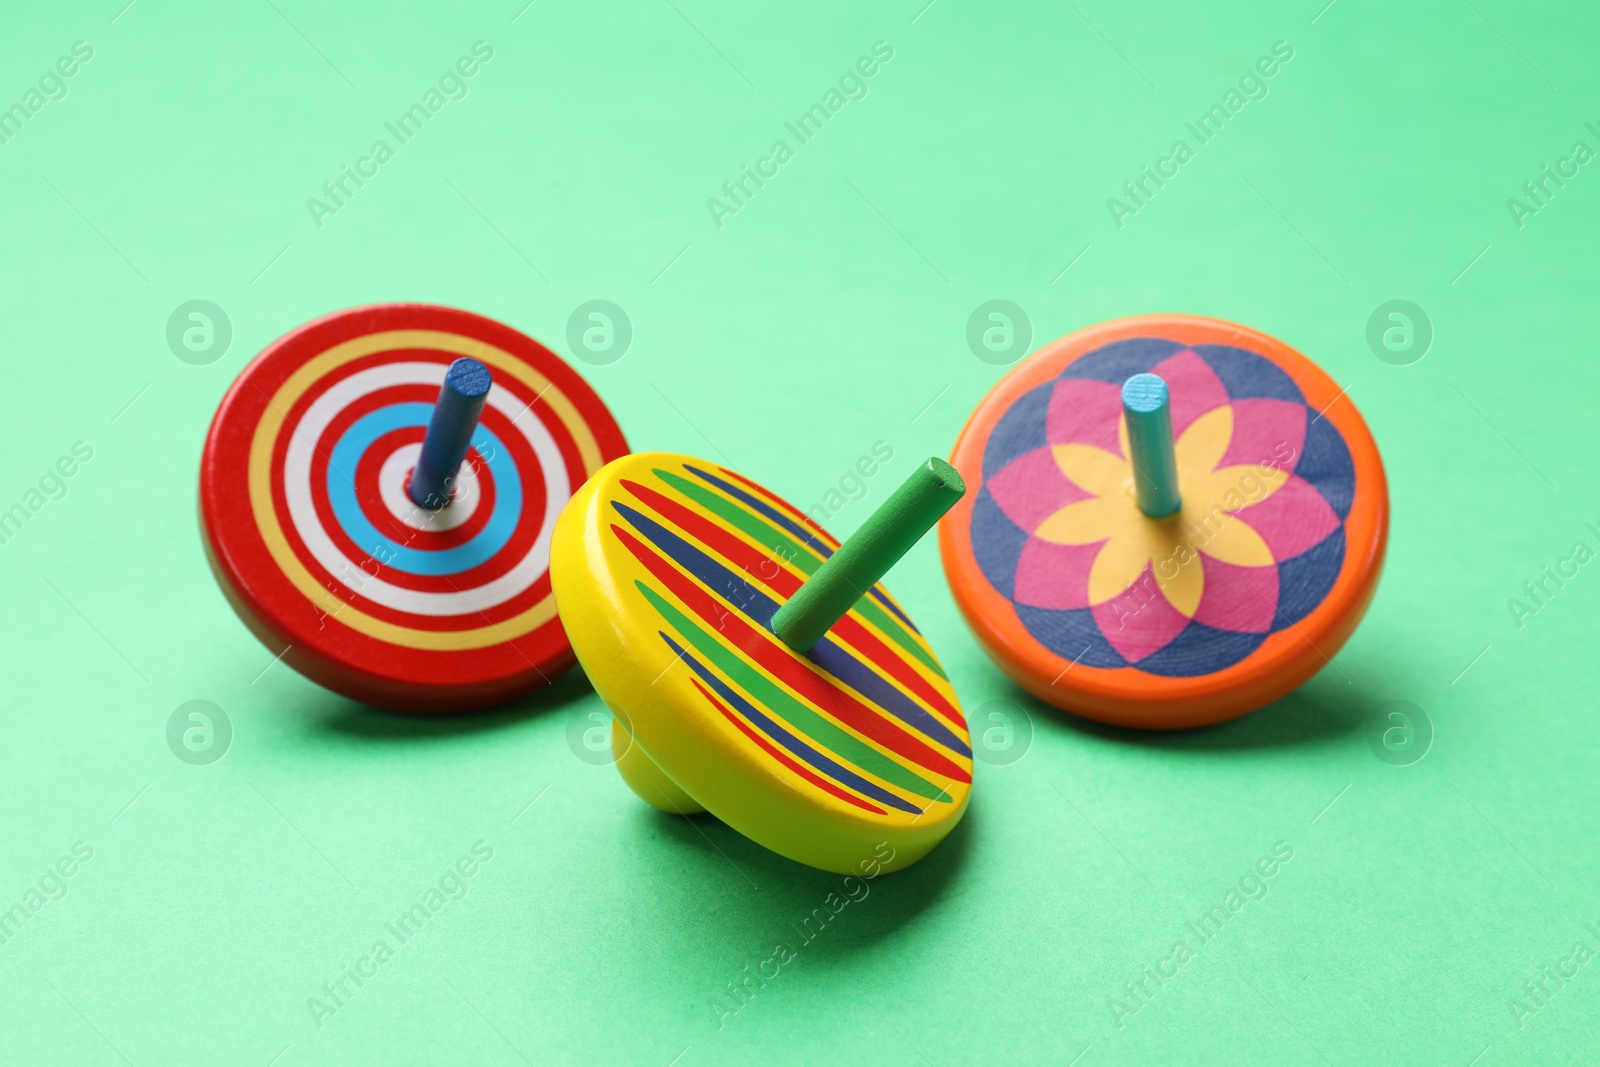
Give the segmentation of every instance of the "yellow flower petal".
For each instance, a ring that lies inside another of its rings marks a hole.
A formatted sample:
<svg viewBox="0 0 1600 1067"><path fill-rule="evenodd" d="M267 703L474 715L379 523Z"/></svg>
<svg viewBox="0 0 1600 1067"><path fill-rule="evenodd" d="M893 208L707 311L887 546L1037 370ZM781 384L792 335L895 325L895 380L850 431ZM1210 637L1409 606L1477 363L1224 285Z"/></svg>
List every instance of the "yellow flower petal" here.
<svg viewBox="0 0 1600 1067"><path fill-rule="evenodd" d="M1216 512L1234 512L1265 500L1285 484L1288 478L1287 472L1279 468L1251 465L1232 465L1212 472L1203 478L1196 477L1191 480L1195 488L1184 496L1185 511L1191 512L1197 521Z"/></svg>
<svg viewBox="0 0 1600 1067"><path fill-rule="evenodd" d="M1097 543L1113 536L1126 525L1120 500L1108 497L1096 497L1077 502L1060 509L1047 518L1034 532L1035 536L1049 542L1066 545L1081 545Z"/></svg>
<svg viewBox="0 0 1600 1067"><path fill-rule="evenodd" d="M1246 464L1225 467L1216 471L1214 476L1217 481L1226 484L1244 498L1243 504L1236 506L1231 499L1227 499L1228 489L1224 491L1224 505L1231 511L1260 502L1273 494L1288 481L1288 472L1281 468Z"/></svg>
<svg viewBox="0 0 1600 1067"><path fill-rule="evenodd" d="M1104 449L1084 444L1072 443L1053 446L1053 456L1062 473L1081 488L1098 496L1121 496L1132 483L1131 465L1125 460Z"/></svg>
<svg viewBox="0 0 1600 1067"><path fill-rule="evenodd" d="M1138 512L1132 491L1131 463L1105 449L1078 443L1054 446L1052 455L1065 477L1096 497L1057 510L1034 533L1042 539L1071 546L1106 542L1090 568L1089 602L1100 605L1126 593L1150 565L1163 596L1179 613L1192 618L1204 593L1204 571L1198 552L1237 566L1269 566L1275 561L1257 531L1229 513L1265 499L1287 482L1286 472L1261 466L1237 465L1216 469L1232 441L1233 411L1230 404L1205 413L1187 428L1175 445L1182 509L1173 519L1151 521ZM1125 455L1129 451L1125 420L1119 422L1119 439Z"/></svg>
<svg viewBox="0 0 1600 1067"><path fill-rule="evenodd" d="M1088 592L1090 604L1100 604L1115 598L1132 586L1150 561L1152 545L1146 537L1123 535L1111 539L1095 558L1089 575Z"/></svg>
<svg viewBox="0 0 1600 1067"><path fill-rule="evenodd" d="M1218 508L1202 514L1192 515L1186 507L1183 513L1186 540L1194 547L1223 562L1239 566L1265 567L1273 565L1275 561L1271 551L1257 532L1246 522Z"/></svg>
<svg viewBox="0 0 1600 1067"><path fill-rule="evenodd" d="M1204 586L1204 575L1201 563L1191 547L1175 536L1172 540L1172 549L1155 560L1156 581L1164 596L1175 609L1187 617L1193 617L1200 601Z"/></svg>
<svg viewBox="0 0 1600 1067"><path fill-rule="evenodd" d="M1233 409L1231 404L1213 409L1194 420L1177 440L1175 447L1180 493L1185 490L1185 477L1203 477L1212 473L1224 456L1231 441L1233 430Z"/></svg>

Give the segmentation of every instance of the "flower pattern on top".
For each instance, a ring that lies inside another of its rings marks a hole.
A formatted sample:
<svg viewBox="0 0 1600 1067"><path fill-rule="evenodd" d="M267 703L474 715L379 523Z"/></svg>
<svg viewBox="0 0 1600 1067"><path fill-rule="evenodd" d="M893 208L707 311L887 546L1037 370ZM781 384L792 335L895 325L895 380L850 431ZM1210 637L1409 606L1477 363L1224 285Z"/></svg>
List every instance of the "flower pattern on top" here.
<svg viewBox="0 0 1600 1067"><path fill-rule="evenodd" d="M1299 622L1327 596L1345 561L1345 522L1354 492L1354 471L1348 447L1334 426L1308 407L1300 390L1284 371L1257 353L1225 345L1186 345L1162 339L1140 338L1109 344L1074 361L1059 377L1026 393L998 420L988 442L970 530L975 556L989 583L1012 602L1023 625L1045 648L1070 661L1098 667L1135 666L1152 674L1179 677L1213 673L1243 660L1271 634ZM1168 382L1182 507L1167 519L1151 520L1137 510L1120 396L1121 384L1132 374L1149 371Z"/></svg>

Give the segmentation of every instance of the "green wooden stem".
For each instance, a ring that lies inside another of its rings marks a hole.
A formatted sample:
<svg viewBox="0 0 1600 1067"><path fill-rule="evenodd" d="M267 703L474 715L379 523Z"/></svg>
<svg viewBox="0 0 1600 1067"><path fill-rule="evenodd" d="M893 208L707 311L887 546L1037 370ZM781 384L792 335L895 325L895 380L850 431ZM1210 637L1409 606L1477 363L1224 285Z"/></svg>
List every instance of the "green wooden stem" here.
<svg viewBox="0 0 1600 1067"><path fill-rule="evenodd" d="M772 629L791 648L804 654L875 585L892 566L961 498L965 491L964 481L952 465L931 456L832 555L772 617Z"/></svg>

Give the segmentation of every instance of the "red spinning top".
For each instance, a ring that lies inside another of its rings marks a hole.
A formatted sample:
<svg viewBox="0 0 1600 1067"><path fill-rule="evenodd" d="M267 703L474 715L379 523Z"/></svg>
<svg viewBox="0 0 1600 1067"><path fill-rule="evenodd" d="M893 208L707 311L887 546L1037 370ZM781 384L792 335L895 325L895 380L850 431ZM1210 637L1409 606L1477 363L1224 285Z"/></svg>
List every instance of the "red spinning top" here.
<svg viewBox="0 0 1600 1067"><path fill-rule="evenodd" d="M604 403L578 374L544 345L498 322L463 310L417 304L387 304L341 311L302 326L270 345L242 372L218 408L204 447L200 477L200 515L208 555L223 590L240 617L275 655L308 678L354 699L399 710L449 713L501 703L544 684L575 661L556 612L548 571L553 523L567 500L597 468L628 451L623 435ZM475 361L493 379L449 494L423 507L408 491L447 373L457 360Z"/></svg>

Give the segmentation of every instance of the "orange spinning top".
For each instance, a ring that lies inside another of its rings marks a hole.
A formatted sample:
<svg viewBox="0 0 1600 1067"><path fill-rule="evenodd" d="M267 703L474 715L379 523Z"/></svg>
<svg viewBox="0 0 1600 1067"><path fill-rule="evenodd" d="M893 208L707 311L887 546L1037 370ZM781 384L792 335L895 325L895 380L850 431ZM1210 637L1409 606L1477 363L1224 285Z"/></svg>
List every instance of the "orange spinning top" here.
<svg viewBox="0 0 1600 1067"><path fill-rule="evenodd" d="M957 441L951 461L972 490L941 523L941 553L955 599L986 650L1011 677L1040 699L1089 718L1123 726L1168 729L1208 724L1244 714L1288 693L1328 663L1357 626L1375 590L1385 550L1389 507L1383 466L1369 430L1344 391L1306 357L1263 333L1234 324L1190 315L1153 315L1119 320L1084 329L1043 348L1002 379L977 407ZM1163 423L1170 397L1170 437Z"/></svg>

